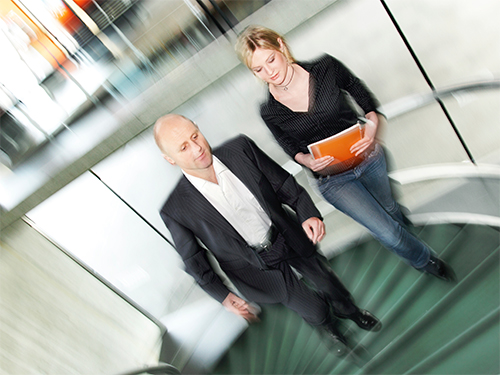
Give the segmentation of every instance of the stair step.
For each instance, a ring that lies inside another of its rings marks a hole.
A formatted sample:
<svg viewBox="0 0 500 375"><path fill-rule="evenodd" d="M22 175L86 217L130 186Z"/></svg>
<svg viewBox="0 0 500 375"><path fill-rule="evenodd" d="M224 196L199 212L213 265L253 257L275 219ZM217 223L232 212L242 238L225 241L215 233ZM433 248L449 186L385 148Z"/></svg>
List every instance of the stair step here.
<svg viewBox="0 0 500 375"><path fill-rule="evenodd" d="M488 355L484 355L484 345L494 353L500 353L500 347L498 338L499 328L500 306L491 312L453 340L452 340L421 362L417 363L404 374L442 374L445 367L447 372L455 374L482 373L495 373L488 371L492 369L491 360ZM456 360L455 356L459 356L461 361ZM483 360L477 363L478 356Z"/></svg>
<svg viewBox="0 0 500 375"><path fill-rule="evenodd" d="M459 374L500 373L498 355L500 343L499 318L500 294L500 242L498 231L485 226L431 225L412 229L456 270L458 283L448 283L413 269L373 240L366 241L331 260L332 268L352 293L358 305L371 311L383 321L382 331L374 333L363 331L350 321L342 321L343 327L359 352L364 348L373 356L364 363L348 358L338 358L329 351L316 330L307 324L294 312L280 305L263 306L263 318L261 323L251 325L232 347L216 369L215 374L363 374L437 374L450 373Z"/></svg>
<svg viewBox="0 0 500 375"><path fill-rule="evenodd" d="M387 347L377 348L376 344L369 346L379 353L365 371L371 373L400 373L408 368L409 358L413 361L425 358L463 332L476 322L498 307L499 303L498 271L499 251L497 250L446 295L432 306L428 306L423 303L413 304L406 311L406 316L415 316L413 324L407 324L408 329L400 330L401 326L396 325L394 321L384 330L379 338L381 342L391 340ZM389 361L390 357L399 359L397 361ZM424 300L430 301L428 297ZM421 313L421 318L417 315Z"/></svg>

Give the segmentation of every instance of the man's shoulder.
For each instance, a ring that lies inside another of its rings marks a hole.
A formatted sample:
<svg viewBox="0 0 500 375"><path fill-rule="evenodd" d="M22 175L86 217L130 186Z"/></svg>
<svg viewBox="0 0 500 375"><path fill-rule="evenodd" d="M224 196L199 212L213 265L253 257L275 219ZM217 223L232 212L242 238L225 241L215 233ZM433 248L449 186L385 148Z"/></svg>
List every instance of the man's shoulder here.
<svg viewBox="0 0 500 375"><path fill-rule="evenodd" d="M246 149L252 148L255 144L249 137L243 134L237 136L226 141L220 145L213 149L214 155L215 155L229 151L230 152L242 153Z"/></svg>
<svg viewBox="0 0 500 375"><path fill-rule="evenodd" d="M250 168L257 164L257 160L262 153L262 152L251 138L245 135L240 135L236 137L226 141L214 150L213 154L234 173L236 170Z"/></svg>
<svg viewBox="0 0 500 375"><path fill-rule="evenodd" d="M183 176L181 176L178 182L165 201L160 211L161 212L172 212L172 209L176 207L181 207L182 205L183 198L188 190L190 184L188 180Z"/></svg>

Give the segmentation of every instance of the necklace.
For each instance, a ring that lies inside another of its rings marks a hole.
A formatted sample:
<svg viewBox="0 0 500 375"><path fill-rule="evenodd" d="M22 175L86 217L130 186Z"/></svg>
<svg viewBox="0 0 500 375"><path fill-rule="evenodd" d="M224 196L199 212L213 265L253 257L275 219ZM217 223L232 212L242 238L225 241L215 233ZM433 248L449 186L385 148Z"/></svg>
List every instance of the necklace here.
<svg viewBox="0 0 500 375"><path fill-rule="evenodd" d="M284 92L285 91L288 91L288 87L293 79L294 75L294 69L292 65L289 66L292 68L292 73L291 77L289 81L286 85L279 86L279 87L283 87Z"/></svg>

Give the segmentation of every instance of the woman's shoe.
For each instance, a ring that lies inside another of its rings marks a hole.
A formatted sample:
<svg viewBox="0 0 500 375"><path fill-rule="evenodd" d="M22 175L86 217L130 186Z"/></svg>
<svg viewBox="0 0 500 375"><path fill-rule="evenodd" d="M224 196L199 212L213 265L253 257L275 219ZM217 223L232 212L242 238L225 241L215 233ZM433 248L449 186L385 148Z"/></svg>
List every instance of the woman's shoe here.
<svg viewBox="0 0 500 375"><path fill-rule="evenodd" d="M428 273L446 281L456 281L456 277L455 273L451 267L445 262L439 258L432 255L431 256L428 263L423 267L418 270Z"/></svg>

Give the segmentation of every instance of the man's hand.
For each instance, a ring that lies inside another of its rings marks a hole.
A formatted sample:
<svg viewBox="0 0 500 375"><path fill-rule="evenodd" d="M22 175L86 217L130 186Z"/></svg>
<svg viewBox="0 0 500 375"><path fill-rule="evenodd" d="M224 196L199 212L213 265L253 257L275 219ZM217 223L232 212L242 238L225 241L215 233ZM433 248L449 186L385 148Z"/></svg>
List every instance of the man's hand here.
<svg viewBox="0 0 500 375"><path fill-rule="evenodd" d="M223 306L229 311L244 318L250 323L261 321L257 316L257 311L250 305L244 300L240 298L234 294L230 292L222 303Z"/></svg>
<svg viewBox="0 0 500 375"><path fill-rule="evenodd" d="M302 222L302 226L309 239L315 244L316 244L322 240L325 234L325 227L323 221L316 217L312 217Z"/></svg>

